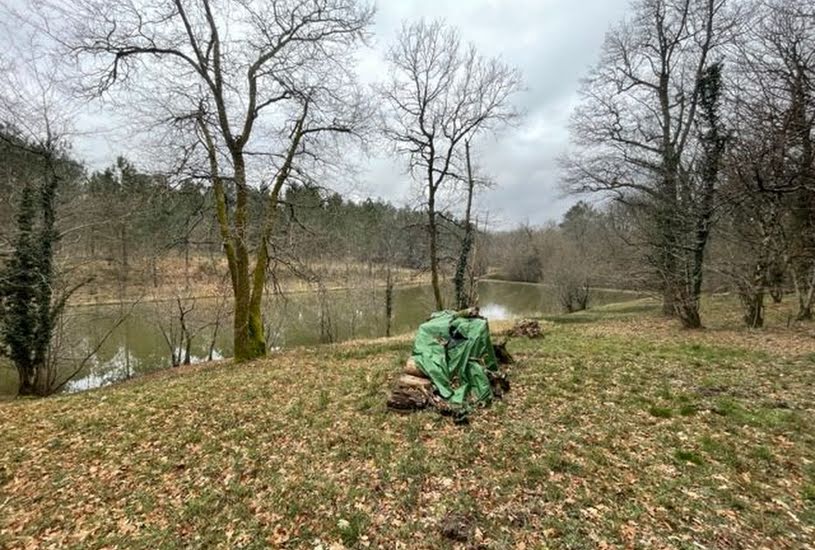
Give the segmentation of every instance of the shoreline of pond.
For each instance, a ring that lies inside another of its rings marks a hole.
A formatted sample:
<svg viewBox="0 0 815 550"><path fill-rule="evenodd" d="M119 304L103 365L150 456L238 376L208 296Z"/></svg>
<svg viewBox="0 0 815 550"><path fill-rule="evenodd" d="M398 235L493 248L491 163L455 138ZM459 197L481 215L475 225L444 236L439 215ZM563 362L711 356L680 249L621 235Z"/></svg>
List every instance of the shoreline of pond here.
<svg viewBox="0 0 815 550"><path fill-rule="evenodd" d="M161 296L163 297L125 297L124 299L106 298L98 301L94 300L69 301L69 306L78 308L89 307L163 303L176 300L179 296ZM552 283L520 281L486 277L478 279L479 283L519 285L553 289L558 286ZM327 292L340 292L356 290L383 290L387 288L387 284L378 283L366 286L342 285L327 286L323 289ZM649 291L603 287L591 287L590 291L644 296L649 295ZM304 288L301 287L281 292L274 292L269 296L295 296L318 292L316 288ZM215 300L225 296L221 294L206 293L181 296L183 300ZM427 285L428 281L421 280L394 284L393 289L404 289L420 287ZM227 293L226 297L231 298Z"/></svg>
<svg viewBox="0 0 815 550"><path fill-rule="evenodd" d="M179 354L178 321L172 298L158 300L148 299L126 303L114 302L93 302L71 307L76 317L71 319L65 341L83 345L84 341L104 334L105 340L79 376L70 383L71 393L109 385L173 368L168 359L171 347ZM325 290L330 294L325 301L317 291L291 291L283 294L280 303L270 299L268 324L270 356L276 348L284 350L330 342L359 342L383 337L385 332L382 317L384 310L380 301L385 286L337 286ZM524 283L487 278L479 280L479 295L483 314L492 322L560 313L560 307L554 285L542 283ZM188 311L184 321L192 333L190 355L193 365L208 363L208 359L227 360L233 355L228 313L212 312L210 306L224 307L222 303L200 295L200 305ZM428 284L406 282L395 286L393 319L390 329L393 335L408 334L433 311L433 297ZM642 292L597 290L596 298L592 300L592 308L644 297ZM124 321L110 335L105 334L111 323L118 323L117 311L122 305L131 310ZM214 314L217 324L210 321Z"/></svg>
<svg viewBox="0 0 815 550"><path fill-rule="evenodd" d="M502 284L523 285L548 288L557 288L557 285L553 283L537 282L511 280L486 277L478 279L478 282ZM647 295L652 294L657 297L657 294L651 291L643 290L624 289L605 287L589 287L589 291L638 295Z"/></svg>
<svg viewBox="0 0 815 550"><path fill-rule="evenodd" d="M186 300L212 300L223 298L223 294L190 294L192 295L138 298L126 297L122 299L105 299L98 301L85 301L69 302L69 307L79 308L88 307L128 305L141 304L153 304L173 301L179 298ZM358 290L384 290L388 286L384 284L373 284L366 286L340 285L334 286L328 286L323 289L327 292L338 292ZM268 296L295 296L313 293L317 293L319 289L311 288L298 288L281 292L275 292ZM392 286L393 290L419 287L427 285L427 281L418 281L416 282L399 283ZM227 293L226 298L231 300L231 295ZM487 282L500 282L496 280Z"/></svg>
<svg viewBox="0 0 815 550"><path fill-rule="evenodd" d="M80 376L65 387L69 389L62 394L81 393L103 387L117 385L147 376L153 376L163 372L170 372L182 368L195 368L210 364L232 361L228 347L218 346L216 357L210 360L198 353L193 353L193 361L190 365L169 366L156 366L163 361L161 351L156 357L140 356L138 351L130 356L126 371L127 376L118 376L122 370L120 352L133 353L126 346L133 346L134 342L125 340L123 349L121 342L112 341L111 345L114 351L101 359L99 363L88 369L84 376ZM300 348L337 345L342 346L383 341L391 341L408 338L417 323L393 325L396 332L389 337L373 335L366 335L364 330L351 338L342 337L335 342L325 343L293 340L281 346L271 345L268 356L273 357L277 352ZM488 298L482 311L490 320L492 327L497 330L502 326L524 316L539 316L547 314L545 310L525 311L514 309L503 290L504 298ZM522 288L548 290L553 285L484 279L478 282L497 288ZM611 291L619 299L603 304L602 298L597 306L629 301L637 296L645 297L643 293L628 291ZM426 286L421 283L400 285L396 288L403 291L412 289L419 290ZM109 304L92 303L84 307L108 307L120 305L116 303ZM347 287L328 290L339 293L361 288L359 287ZM309 294L307 291L292 294L303 296ZM167 300L159 300L151 302L160 304ZM143 305L150 305L146 300ZM597 292L605 292L599 288Z"/></svg>

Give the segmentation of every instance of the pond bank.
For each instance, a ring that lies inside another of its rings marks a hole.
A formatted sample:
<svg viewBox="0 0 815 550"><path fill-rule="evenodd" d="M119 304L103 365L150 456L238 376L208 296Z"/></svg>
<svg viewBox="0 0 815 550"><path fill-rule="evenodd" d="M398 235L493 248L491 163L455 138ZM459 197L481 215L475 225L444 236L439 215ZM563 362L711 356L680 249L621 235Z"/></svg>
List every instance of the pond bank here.
<svg viewBox="0 0 815 550"><path fill-rule="evenodd" d="M169 367L171 349L168 337L180 333L177 302L146 302L128 306L118 304L106 306L94 305L70 308L66 325L69 331L63 341L73 343L78 353L106 334L111 326L118 321L124 308L130 315L109 336L76 379L67 386L67 391L80 391L125 380ZM350 288L317 293L311 292L269 297L264 306L269 349L284 349L306 345L378 337L386 333L384 288ZM561 308L556 294L550 287L486 281L479 283L478 291L483 315L494 321L542 313L557 313ZM231 357L231 315L223 301L188 298L182 302L189 311L185 318L186 327L194 334L190 349L191 361L195 363L209 359ZM394 290L391 334L411 332L433 311L433 296L429 285L401 285ZM599 305L636 298L633 294L596 291L594 304ZM181 344L177 339L171 342L176 353Z"/></svg>

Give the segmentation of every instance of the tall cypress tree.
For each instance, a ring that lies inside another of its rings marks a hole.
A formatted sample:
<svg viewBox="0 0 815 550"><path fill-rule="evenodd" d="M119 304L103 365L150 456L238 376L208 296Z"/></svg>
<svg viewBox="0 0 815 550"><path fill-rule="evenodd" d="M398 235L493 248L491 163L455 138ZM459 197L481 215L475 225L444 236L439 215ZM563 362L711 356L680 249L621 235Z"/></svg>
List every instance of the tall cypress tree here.
<svg viewBox="0 0 815 550"><path fill-rule="evenodd" d="M16 222L17 233L11 258L0 280L2 284L2 292L3 320L1 336L10 358L14 363L20 376L20 394L33 394L36 374L35 364L34 343L38 338L37 313L39 308L36 301L39 273L35 232L36 214L35 194L31 185L26 185L22 190Z"/></svg>
<svg viewBox="0 0 815 550"><path fill-rule="evenodd" d="M60 179L52 146L26 150L39 156L37 160L44 170L36 186L30 177L25 178L20 198L16 223L16 235L10 260L0 276L0 309L2 320L0 336L5 351L17 368L20 380L19 393L23 395L47 395L53 390L54 378L48 367L48 358L55 321L64 305L64 300L55 305L53 298L54 268L54 254L58 236L56 228L56 203L57 189Z"/></svg>

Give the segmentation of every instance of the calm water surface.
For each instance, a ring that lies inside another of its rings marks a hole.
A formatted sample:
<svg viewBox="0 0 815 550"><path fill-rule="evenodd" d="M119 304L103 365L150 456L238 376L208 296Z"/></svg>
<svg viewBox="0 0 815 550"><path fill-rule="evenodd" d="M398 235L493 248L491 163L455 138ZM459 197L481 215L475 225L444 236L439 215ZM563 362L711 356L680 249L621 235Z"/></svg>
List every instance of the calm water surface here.
<svg viewBox="0 0 815 550"><path fill-rule="evenodd" d="M129 310L130 306L85 306L72 308L69 315L66 341L74 342L86 352L102 339L125 308L129 313L126 321L113 330L76 378L65 387L65 391L79 391L98 387L169 367L171 363L171 342L178 339L172 335L178 332L177 304L173 302L140 303ZM384 292L381 288L328 291L322 297L316 293L303 293L271 297L266 308L267 331L271 349L352 339L383 336L385 331L384 310ZM482 314L492 321L561 311L552 287L519 283L481 282L478 288ZM197 299L187 317L187 325L195 334L191 351L191 363L231 356L231 319L215 299ZM428 286L401 287L394 291L393 335L411 331L432 312L432 292ZM609 291L595 291L592 296L592 306L638 298L637 294ZM217 331L212 323L221 307L221 323Z"/></svg>

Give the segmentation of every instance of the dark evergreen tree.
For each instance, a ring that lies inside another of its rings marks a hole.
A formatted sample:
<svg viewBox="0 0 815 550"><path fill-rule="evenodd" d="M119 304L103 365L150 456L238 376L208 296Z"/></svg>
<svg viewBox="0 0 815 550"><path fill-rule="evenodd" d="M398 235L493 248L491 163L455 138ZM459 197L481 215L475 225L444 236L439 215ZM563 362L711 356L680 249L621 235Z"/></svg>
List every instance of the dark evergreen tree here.
<svg viewBox="0 0 815 550"><path fill-rule="evenodd" d="M4 350L17 368L20 378L20 393L33 393L33 383L35 372L35 359L32 345L37 339L37 304L35 299L37 286L37 254L34 231L36 202L31 185L26 185L22 190L16 222L17 233L11 258L0 279L2 296L2 323L0 327Z"/></svg>
<svg viewBox="0 0 815 550"><path fill-rule="evenodd" d="M48 368L48 354L55 321L65 303L53 303L54 261L54 249L58 236L56 228L56 190L59 178L54 169L52 154L47 148L44 152L46 173L37 189L28 181L22 189L16 225L16 236L11 257L0 279L2 286L2 323L0 335L9 356L18 370L20 381L19 394L24 395L47 395L52 391L55 381L53 375Z"/></svg>

